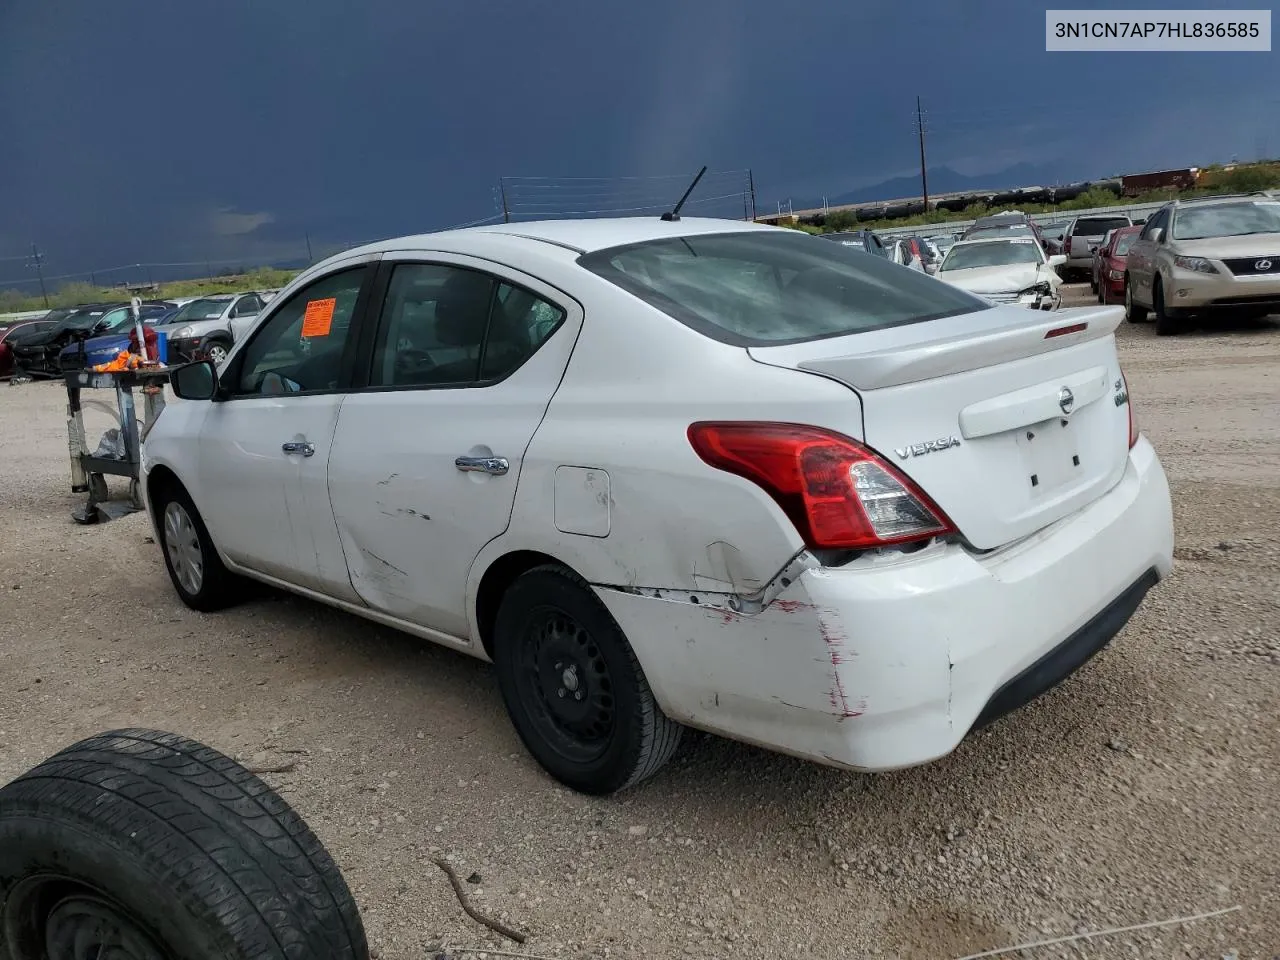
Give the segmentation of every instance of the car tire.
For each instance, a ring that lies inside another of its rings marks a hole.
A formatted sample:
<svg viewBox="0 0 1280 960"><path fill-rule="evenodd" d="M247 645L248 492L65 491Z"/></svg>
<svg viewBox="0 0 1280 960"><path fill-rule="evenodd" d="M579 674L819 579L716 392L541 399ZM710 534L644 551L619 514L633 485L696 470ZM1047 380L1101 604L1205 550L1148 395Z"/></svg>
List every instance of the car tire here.
<svg viewBox="0 0 1280 960"><path fill-rule="evenodd" d="M212 612L229 606L242 596L241 579L226 569L215 547L199 513L187 492L175 481L162 487L154 501L155 516L159 543L172 584L184 604L193 609L204 612Z"/></svg>
<svg viewBox="0 0 1280 960"><path fill-rule="evenodd" d="M1146 309L1137 304L1133 297L1132 286L1129 276L1126 273L1125 280L1125 303L1126 319L1132 323L1140 323L1145 322L1148 318L1148 313Z"/></svg>
<svg viewBox="0 0 1280 960"><path fill-rule="evenodd" d="M629 642L609 612L587 583L563 567L545 564L518 577L502 597L494 625L494 659L501 692L514 728L531 754L552 777L583 794L604 795L623 790L652 776L670 759L680 743L683 728L662 713Z"/></svg>
<svg viewBox="0 0 1280 960"><path fill-rule="evenodd" d="M220 337L216 337L206 341L201 347L201 351L206 358L213 362L215 366L220 366L226 359L232 346L231 342Z"/></svg>
<svg viewBox="0 0 1280 960"><path fill-rule="evenodd" d="M15 960L104 956L148 960L174 956L194 960L367 960L369 951L358 908L336 864L300 816L261 780L217 751L184 737L149 730L123 730L100 734L67 748L0 790L0 959Z"/></svg>
<svg viewBox="0 0 1280 960"><path fill-rule="evenodd" d="M1165 305L1162 282L1158 276L1153 281L1152 296L1155 331L1158 336L1167 336L1176 335L1184 332L1186 326L1182 317L1176 313L1167 309Z"/></svg>

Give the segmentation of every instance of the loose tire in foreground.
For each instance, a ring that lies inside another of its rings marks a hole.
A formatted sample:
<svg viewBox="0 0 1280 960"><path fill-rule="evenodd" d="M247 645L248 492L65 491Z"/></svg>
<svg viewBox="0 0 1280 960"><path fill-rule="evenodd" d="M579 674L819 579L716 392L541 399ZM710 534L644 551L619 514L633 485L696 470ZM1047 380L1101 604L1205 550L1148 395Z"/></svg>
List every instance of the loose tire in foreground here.
<svg viewBox="0 0 1280 960"><path fill-rule="evenodd" d="M602 602L582 579L562 567L547 564L524 573L506 590L496 617L494 659L502 695L514 726L530 753L551 775L572 788L588 794L608 794L636 784L656 773L674 755L684 729L662 713L627 638Z"/></svg>
<svg viewBox="0 0 1280 960"><path fill-rule="evenodd" d="M303 820L262 781L219 752L181 736L146 730L123 730L97 735L64 750L0 790L0 960L278 960L366 960L369 951L357 907L336 865Z"/></svg>

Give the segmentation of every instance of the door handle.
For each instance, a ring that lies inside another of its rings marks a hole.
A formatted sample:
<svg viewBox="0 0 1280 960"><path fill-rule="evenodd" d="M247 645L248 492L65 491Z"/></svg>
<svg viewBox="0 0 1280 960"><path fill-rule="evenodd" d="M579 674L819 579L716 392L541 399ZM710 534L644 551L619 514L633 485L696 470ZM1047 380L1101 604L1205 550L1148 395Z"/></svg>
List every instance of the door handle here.
<svg viewBox="0 0 1280 960"><path fill-rule="evenodd" d="M282 451L287 454L300 454L305 457L309 457L313 456L315 452L315 448L314 444L307 442L287 442L282 444Z"/></svg>
<svg viewBox="0 0 1280 960"><path fill-rule="evenodd" d="M506 458L494 457L457 457L454 465L462 472L481 472L497 476L505 475L509 470L509 463Z"/></svg>

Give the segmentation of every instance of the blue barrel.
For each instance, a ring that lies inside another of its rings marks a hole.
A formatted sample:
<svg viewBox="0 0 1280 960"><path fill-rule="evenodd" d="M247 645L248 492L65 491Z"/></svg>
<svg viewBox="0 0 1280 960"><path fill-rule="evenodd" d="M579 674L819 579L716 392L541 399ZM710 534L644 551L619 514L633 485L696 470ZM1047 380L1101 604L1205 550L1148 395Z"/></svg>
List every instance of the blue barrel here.
<svg viewBox="0 0 1280 960"><path fill-rule="evenodd" d="M164 332L156 331L156 343L157 359L162 363L168 364L167 334Z"/></svg>

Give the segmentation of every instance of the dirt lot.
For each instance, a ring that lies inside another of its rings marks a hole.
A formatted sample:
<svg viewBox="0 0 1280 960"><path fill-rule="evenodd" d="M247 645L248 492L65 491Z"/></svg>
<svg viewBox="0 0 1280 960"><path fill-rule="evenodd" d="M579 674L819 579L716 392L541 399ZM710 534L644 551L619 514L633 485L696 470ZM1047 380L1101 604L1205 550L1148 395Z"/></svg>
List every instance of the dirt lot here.
<svg viewBox="0 0 1280 960"><path fill-rule="evenodd" d="M297 761L293 771L267 777L301 810L336 856L363 907L371 941L384 960L427 957L438 944L503 946L465 916L430 856L436 847L455 856L480 904L531 931L527 950L550 957L958 957L995 947L1241 905L1245 909L1217 919L1029 953L1029 957L1269 958L1280 954L1280 420L1280 324L1157 340L1149 326L1122 328L1122 353L1141 424L1163 457L1174 488L1179 564L1110 649L1056 691L967 741L952 757L928 767L879 777L845 774L698 735L656 781L614 799L583 799L550 782L525 754L507 721L490 667L302 600L275 595L213 617L185 610L170 589L146 519L136 515L95 529L72 525L61 388L50 383L0 388L0 779L5 781L80 736L117 726L146 725L185 733L256 764Z"/></svg>

